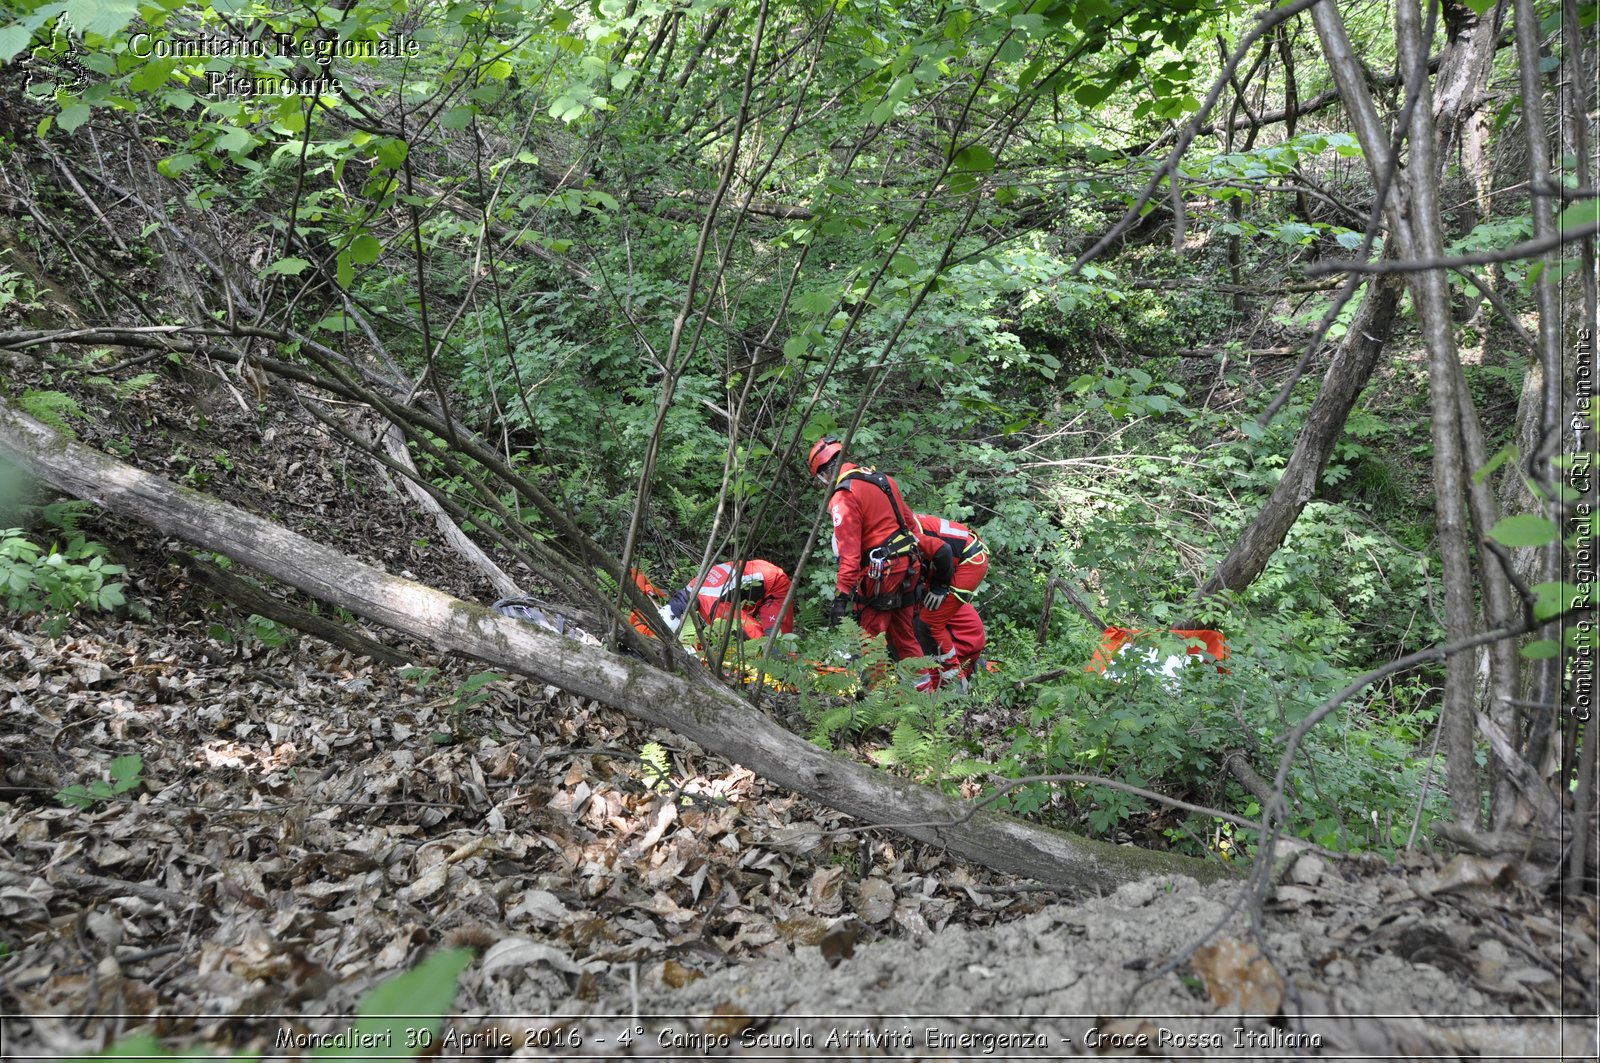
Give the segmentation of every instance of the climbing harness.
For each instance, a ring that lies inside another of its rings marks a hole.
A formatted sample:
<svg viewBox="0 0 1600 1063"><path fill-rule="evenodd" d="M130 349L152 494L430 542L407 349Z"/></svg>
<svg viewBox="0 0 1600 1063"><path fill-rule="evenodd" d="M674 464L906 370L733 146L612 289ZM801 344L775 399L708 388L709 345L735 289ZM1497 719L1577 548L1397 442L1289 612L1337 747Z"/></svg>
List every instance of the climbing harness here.
<svg viewBox="0 0 1600 1063"><path fill-rule="evenodd" d="M866 554L865 584L877 593L862 594L859 599L861 607L884 611L890 611L910 605L916 600L915 590L920 570L917 540L901 510L894 488L886 475L868 467L859 466L840 474L832 493L851 489L851 482L857 479L871 484L885 493L898 526L897 530ZM881 583L891 573L894 563L901 558L906 558L908 562L903 580L896 590L881 592Z"/></svg>

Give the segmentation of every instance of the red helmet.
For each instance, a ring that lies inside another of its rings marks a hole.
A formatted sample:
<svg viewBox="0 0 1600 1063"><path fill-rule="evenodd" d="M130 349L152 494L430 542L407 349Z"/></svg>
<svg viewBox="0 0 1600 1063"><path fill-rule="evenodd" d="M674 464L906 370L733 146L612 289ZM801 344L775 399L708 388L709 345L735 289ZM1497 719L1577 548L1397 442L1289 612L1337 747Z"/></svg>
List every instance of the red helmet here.
<svg viewBox="0 0 1600 1063"><path fill-rule="evenodd" d="M812 448L809 455L809 468L813 476L819 476L822 470L836 457L842 453L843 447L839 440L832 436L825 436L816 443Z"/></svg>

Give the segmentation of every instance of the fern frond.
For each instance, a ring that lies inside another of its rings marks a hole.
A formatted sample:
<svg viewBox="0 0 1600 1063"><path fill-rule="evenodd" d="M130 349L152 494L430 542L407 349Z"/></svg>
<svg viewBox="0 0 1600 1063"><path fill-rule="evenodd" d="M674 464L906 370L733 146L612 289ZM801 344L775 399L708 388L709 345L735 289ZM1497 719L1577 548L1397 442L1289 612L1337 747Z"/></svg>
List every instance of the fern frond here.
<svg viewBox="0 0 1600 1063"><path fill-rule="evenodd" d="M72 397L58 391L27 390L18 399L18 404L25 413L70 438L77 439L76 434L65 418L66 415L84 417L83 411Z"/></svg>
<svg viewBox="0 0 1600 1063"><path fill-rule="evenodd" d="M929 736L909 720L901 720L893 729L890 750L896 763L915 771L925 768L928 764L933 747L933 743Z"/></svg>
<svg viewBox="0 0 1600 1063"><path fill-rule="evenodd" d="M80 523L89 515L93 508L91 504L78 498L49 504L42 508L41 513L44 520L70 538L81 535Z"/></svg>
<svg viewBox="0 0 1600 1063"><path fill-rule="evenodd" d="M994 770L994 765L975 760L963 758L953 761L946 766L945 773L946 777L957 780L978 777Z"/></svg>
<svg viewBox="0 0 1600 1063"><path fill-rule="evenodd" d="M854 712L851 706L837 706L825 712L816 724L810 739L815 744L824 749L833 749L832 739L837 733L846 732L852 729Z"/></svg>

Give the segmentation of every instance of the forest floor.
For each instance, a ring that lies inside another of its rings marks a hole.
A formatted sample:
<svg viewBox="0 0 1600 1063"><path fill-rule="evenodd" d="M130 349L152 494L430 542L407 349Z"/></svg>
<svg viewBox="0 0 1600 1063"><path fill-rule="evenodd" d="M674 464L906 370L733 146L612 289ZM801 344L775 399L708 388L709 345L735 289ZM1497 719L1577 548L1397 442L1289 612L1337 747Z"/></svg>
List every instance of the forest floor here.
<svg viewBox="0 0 1600 1063"><path fill-rule="evenodd" d="M468 682L474 668L409 646L415 668L384 666L238 613L196 584L149 533L99 519L94 536L119 543L137 616L76 616L58 638L26 616L0 634L0 947L1 1052L9 1059L88 1054L154 1022L166 1045L283 1058L308 1056L284 1040L343 1029L371 988L446 947L478 948L431 1055L883 1055L952 1058L1112 1053L1269 1058L1306 1055L1594 1058L1597 907L1591 897L1565 901L1521 864L1417 851L1397 862L1304 855L1280 869L1266 904L1253 918L1241 885L1153 879L1101 897L1069 896L1008 879L770 787L746 770L610 709L523 679ZM370 465L290 418L260 423L220 387L215 404L171 402L165 377L146 384L147 419L78 423L80 437L239 504L271 504L291 528L463 596L484 598ZM74 808L54 795L97 779L124 781L122 792ZM639 755L653 740L669 751L669 777L655 779Z"/></svg>

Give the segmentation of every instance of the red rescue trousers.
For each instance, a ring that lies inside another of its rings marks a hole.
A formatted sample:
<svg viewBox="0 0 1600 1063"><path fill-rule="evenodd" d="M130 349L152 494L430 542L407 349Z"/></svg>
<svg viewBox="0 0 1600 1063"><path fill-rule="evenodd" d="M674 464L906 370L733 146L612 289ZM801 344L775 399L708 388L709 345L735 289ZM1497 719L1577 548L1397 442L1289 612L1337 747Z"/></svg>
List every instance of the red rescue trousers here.
<svg viewBox="0 0 1600 1063"><path fill-rule="evenodd" d="M891 659L898 660L912 659L923 655L923 650L916 633L916 606L909 606L887 611L863 607L856 618L864 633L869 637L886 633Z"/></svg>
<svg viewBox="0 0 1600 1063"><path fill-rule="evenodd" d="M984 550L972 559L958 564L952 578L951 591L937 610L920 610L918 632L920 637L925 632L928 637L921 639L923 651L929 656L944 658L940 666L925 673L926 686L919 681L919 688L936 689L940 684L939 671L951 669L958 661L963 677L971 678L977 661L986 646L986 632L980 616L971 602L972 594L985 579L989 565L988 552Z"/></svg>
<svg viewBox="0 0 1600 1063"><path fill-rule="evenodd" d="M929 650L928 655L936 657L953 652L953 657L941 662L939 666L926 671L917 685L920 690L938 689L941 685L941 671L959 667L961 677L970 679L975 669L978 658L986 646L986 632L980 616L970 602L959 601L952 593L937 611L922 614L919 620L919 631L931 631L930 617L934 618L951 643L950 649L943 651ZM923 642L926 651L932 637Z"/></svg>

